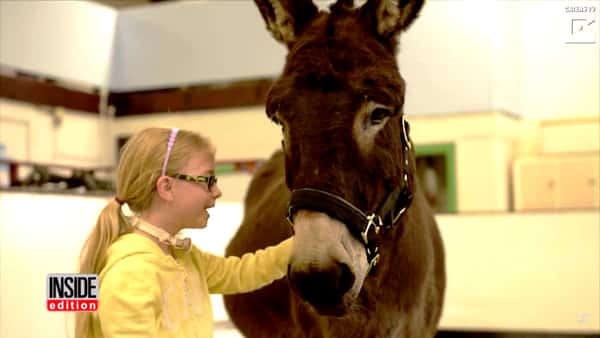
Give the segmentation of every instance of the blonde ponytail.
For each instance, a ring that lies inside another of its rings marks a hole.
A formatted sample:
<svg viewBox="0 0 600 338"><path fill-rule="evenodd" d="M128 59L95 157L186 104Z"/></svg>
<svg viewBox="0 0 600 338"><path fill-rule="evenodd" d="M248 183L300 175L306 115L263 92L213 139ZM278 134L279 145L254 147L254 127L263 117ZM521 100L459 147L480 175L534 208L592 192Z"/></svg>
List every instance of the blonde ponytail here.
<svg viewBox="0 0 600 338"><path fill-rule="evenodd" d="M120 233L128 232L127 222L123 214L120 209L121 205L113 198L103 209L100 213L96 224L93 228L83 247L80 255L79 272L89 274L99 274L106 262L106 249L119 237Z"/></svg>
<svg viewBox="0 0 600 338"><path fill-rule="evenodd" d="M112 199L101 211L96 224L89 235L80 253L79 273L90 274L99 274L106 264L106 252L109 246L116 241L120 234L131 231L121 210L121 205L116 199ZM93 331L92 322L92 312L77 312L75 316L75 338L86 338L90 337Z"/></svg>

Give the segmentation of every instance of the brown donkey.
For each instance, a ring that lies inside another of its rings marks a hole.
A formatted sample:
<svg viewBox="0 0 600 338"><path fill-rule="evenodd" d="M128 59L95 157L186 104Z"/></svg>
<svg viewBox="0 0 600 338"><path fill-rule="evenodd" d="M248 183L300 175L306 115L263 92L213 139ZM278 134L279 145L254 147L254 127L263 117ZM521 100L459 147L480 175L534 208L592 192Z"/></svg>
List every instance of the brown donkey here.
<svg viewBox="0 0 600 338"><path fill-rule="evenodd" d="M441 314L445 287L445 270L443 244L434 217L415 178L415 159L403 110L405 87L396 62L397 35L413 22L423 5L423 0L370 0L357 9L351 0L339 0L327 11L321 11L309 0L255 0L273 36L288 47L288 53L283 73L270 90L266 108L267 116L282 129L282 149L260 168L251 182L246 198L243 223L227 248L227 255L239 255L275 244L296 232L288 277L256 292L225 297L226 308L235 324L246 337L434 337Z"/></svg>

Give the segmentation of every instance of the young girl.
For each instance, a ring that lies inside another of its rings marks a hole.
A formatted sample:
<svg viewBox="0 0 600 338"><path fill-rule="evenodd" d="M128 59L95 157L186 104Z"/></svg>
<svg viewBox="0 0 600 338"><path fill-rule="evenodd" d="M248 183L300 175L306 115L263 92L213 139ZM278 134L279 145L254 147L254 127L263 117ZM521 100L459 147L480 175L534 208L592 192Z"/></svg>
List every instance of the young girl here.
<svg viewBox="0 0 600 338"><path fill-rule="evenodd" d="M123 148L117 171L117 194L100 213L98 220L83 248L80 258L80 272L98 274L100 279L98 312L77 314L75 331L76 338L99 337L213 337L213 319L209 293L229 294L251 291L264 286L285 275L291 251L292 238L275 246L240 257L222 257L203 252L190 243L189 238L182 239L175 236L183 228L205 228L209 215L207 211L221 195L215 175L214 147L204 138L188 130L152 128L141 131L132 137ZM134 216L126 217L121 208L126 203Z"/></svg>

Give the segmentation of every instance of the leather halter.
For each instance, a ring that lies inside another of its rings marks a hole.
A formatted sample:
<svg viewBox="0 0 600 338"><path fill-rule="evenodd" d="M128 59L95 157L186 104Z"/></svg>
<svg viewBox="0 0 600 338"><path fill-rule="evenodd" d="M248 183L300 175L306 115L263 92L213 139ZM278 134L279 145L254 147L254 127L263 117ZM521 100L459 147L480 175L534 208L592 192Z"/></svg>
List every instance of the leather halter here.
<svg viewBox="0 0 600 338"><path fill-rule="evenodd" d="M402 136L404 165L402 174L403 178L401 186L397 187L389 193L376 212L367 214L342 197L322 190L310 188L301 188L293 190L290 202L289 201L287 219L293 226L293 218L296 212L301 209L307 209L326 213L330 216L339 220L346 225L353 236L363 243L366 250L370 273L380 260L379 245L381 238L381 230L390 230L399 220L411 203L413 198L408 179L408 154L411 147L411 143L406 131L406 121L402 115Z"/></svg>

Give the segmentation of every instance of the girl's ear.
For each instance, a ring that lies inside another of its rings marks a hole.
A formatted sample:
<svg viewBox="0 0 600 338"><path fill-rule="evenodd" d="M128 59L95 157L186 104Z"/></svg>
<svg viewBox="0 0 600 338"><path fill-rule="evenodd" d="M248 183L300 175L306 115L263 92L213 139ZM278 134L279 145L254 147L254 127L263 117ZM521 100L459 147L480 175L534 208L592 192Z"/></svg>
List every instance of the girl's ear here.
<svg viewBox="0 0 600 338"><path fill-rule="evenodd" d="M156 189L161 199L168 201L172 201L173 199L173 187L172 183L173 183L171 178L166 176L162 176L157 180L156 185Z"/></svg>

